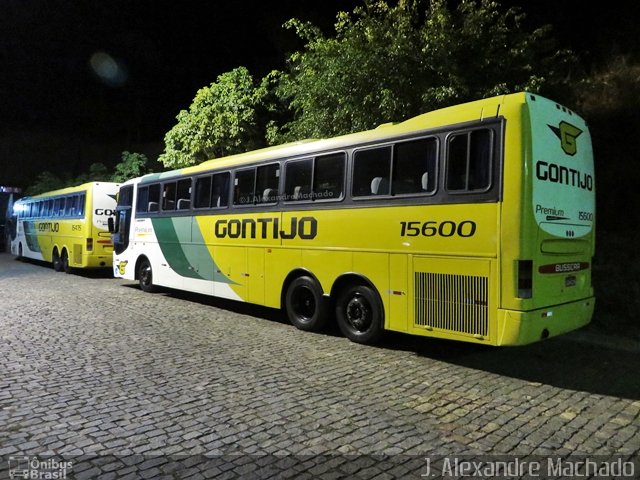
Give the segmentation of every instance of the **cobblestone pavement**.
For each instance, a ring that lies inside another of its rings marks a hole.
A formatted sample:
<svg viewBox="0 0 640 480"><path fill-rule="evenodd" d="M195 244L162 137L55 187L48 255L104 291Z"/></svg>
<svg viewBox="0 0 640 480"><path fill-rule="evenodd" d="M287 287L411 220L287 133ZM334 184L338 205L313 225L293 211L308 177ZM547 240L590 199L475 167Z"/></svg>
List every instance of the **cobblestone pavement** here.
<svg viewBox="0 0 640 480"><path fill-rule="evenodd" d="M67 478L421 478L431 455L460 455L481 460L486 455L621 455L636 462L635 476L640 476L637 460L640 450L640 350L636 344L606 340L587 330L528 347L499 349L390 334L380 347L357 346L335 333L315 334L301 332L280 319L279 312L177 292L145 294L129 282L98 275L56 273L45 265L16 261L7 254L0 254L0 472L15 474L16 465L33 457L71 460ZM61 468L58 462L41 468Z"/></svg>

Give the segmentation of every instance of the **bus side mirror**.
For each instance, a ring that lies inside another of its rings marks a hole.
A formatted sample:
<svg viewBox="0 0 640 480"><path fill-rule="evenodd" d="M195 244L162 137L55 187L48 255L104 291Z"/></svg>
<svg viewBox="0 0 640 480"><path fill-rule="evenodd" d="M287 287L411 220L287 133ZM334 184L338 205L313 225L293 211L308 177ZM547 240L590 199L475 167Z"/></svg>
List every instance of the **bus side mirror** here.
<svg viewBox="0 0 640 480"><path fill-rule="evenodd" d="M108 221L108 231L111 233L115 233L114 219L113 217L109 217L107 221Z"/></svg>

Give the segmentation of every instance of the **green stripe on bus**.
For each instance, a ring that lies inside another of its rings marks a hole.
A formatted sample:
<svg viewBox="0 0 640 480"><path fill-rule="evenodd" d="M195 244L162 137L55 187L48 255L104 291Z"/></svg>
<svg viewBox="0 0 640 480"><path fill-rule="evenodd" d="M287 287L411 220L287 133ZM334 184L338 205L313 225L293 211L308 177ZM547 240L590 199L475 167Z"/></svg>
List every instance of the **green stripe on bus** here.
<svg viewBox="0 0 640 480"><path fill-rule="evenodd" d="M25 238L29 250L36 252L42 252L40 245L36 226L35 222L29 221L24 221L23 226Z"/></svg>
<svg viewBox="0 0 640 480"><path fill-rule="evenodd" d="M154 230L163 254L172 269L180 275L185 277L227 283L234 283L223 274L218 272L219 268L215 264L198 228L193 229L193 239L191 225L192 221L191 217L177 217L175 218L158 218L152 219Z"/></svg>

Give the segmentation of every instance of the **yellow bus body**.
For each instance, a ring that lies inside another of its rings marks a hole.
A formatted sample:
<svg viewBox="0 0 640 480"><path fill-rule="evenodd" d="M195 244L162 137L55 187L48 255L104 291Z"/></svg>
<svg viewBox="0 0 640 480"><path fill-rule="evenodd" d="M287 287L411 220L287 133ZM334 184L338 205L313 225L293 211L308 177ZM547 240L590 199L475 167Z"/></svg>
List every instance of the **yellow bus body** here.
<svg viewBox="0 0 640 480"><path fill-rule="evenodd" d="M57 190L30 197L22 198L14 204L13 223L11 235L11 251L13 255L53 263L56 270L63 270L91 268L111 268L113 258L113 246L107 226L107 219L115 213L116 200L119 184L107 182L89 182L81 185Z"/></svg>
<svg viewBox="0 0 640 480"><path fill-rule="evenodd" d="M313 278L326 298L336 301L354 284L364 284L379 296L384 330L492 345L524 345L576 329L590 322L595 302L591 281L591 260L594 253L595 197L592 150L588 129L580 116L549 100L525 92L458 105L364 132L331 139L300 142L210 161L189 168L142 177L122 186L131 189L130 204L118 206L129 229L114 253L114 275L132 280L141 278L141 261L153 274L153 284L279 308L287 307L288 287L300 276ZM207 173L230 172L237 188L239 173L245 168L279 162L278 190L282 195L290 162L335 152L344 154L346 169L342 197L326 202L292 202L283 197L268 205L233 205L233 197L226 208L194 209L197 180ZM406 140L438 137L436 176L429 195L396 196L356 198L354 155L367 149L393 144L392 150ZM485 129L495 149L486 189L469 190L472 170L467 159L465 192L452 191L454 138ZM168 190L167 184L191 180L189 206L182 211L134 213L138 193L142 187ZM362 304L351 301L352 309Z"/></svg>

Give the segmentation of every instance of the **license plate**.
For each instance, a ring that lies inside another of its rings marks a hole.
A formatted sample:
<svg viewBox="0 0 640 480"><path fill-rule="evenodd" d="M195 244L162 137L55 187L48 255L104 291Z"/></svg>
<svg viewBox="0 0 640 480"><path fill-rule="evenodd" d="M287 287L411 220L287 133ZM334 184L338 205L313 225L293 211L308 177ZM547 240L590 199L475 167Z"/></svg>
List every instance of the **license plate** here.
<svg viewBox="0 0 640 480"><path fill-rule="evenodd" d="M565 279L565 286L568 287L572 287L576 285L576 277L574 276L567 276Z"/></svg>

